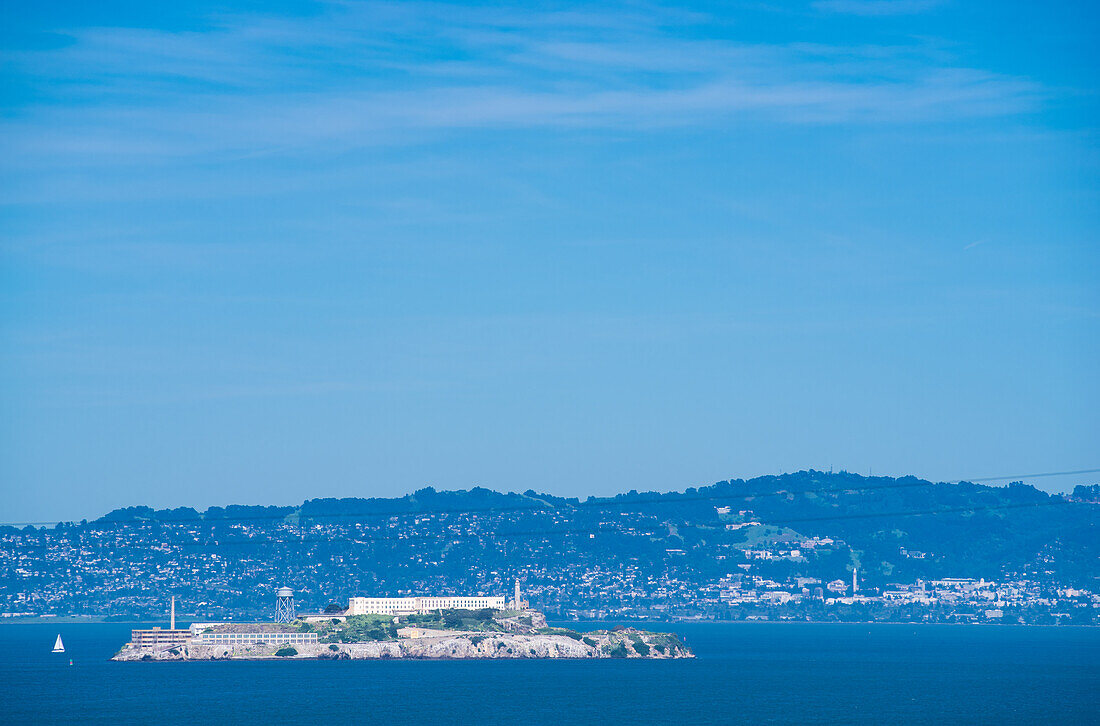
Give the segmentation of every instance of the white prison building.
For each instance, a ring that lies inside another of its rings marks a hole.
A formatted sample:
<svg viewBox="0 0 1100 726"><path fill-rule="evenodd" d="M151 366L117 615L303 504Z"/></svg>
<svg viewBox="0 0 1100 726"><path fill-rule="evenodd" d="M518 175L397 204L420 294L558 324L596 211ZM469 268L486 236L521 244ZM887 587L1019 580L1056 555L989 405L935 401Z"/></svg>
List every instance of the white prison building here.
<svg viewBox="0 0 1100 726"><path fill-rule="evenodd" d="M454 597L406 597L402 598L350 597L347 615L379 614L384 615L422 614L441 609L496 609L500 610L505 608L505 598L501 596L484 597L478 596L458 596Z"/></svg>

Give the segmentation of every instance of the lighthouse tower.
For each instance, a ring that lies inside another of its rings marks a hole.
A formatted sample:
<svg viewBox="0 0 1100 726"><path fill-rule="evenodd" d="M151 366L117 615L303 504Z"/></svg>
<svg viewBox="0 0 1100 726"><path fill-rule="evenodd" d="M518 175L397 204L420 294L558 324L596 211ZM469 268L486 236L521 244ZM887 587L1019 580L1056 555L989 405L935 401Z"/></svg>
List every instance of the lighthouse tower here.
<svg viewBox="0 0 1100 726"><path fill-rule="evenodd" d="M528 604L522 597L519 580L516 578L514 588L514 595L511 604L511 608L514 610L523 610L527 608Z"/></svg>

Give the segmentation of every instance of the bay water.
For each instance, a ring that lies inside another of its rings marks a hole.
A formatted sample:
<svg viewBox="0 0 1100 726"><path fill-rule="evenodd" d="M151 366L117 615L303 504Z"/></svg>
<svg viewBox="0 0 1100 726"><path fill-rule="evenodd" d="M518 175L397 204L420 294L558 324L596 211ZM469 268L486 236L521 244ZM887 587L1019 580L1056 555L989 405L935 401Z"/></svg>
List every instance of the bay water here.
<svg viewBox="0 0 1100 726"><path fill-rule="evenodd" d="M262 723L323 725L401 723L533 726L568 724L785 724L1100 723L1100 629L1068 627L818 624L801 623L653 624L645 628L676 631L699 656L691 660L312 661L117 663L107 660L129 637L130 624L32 624L0 624L0 722L18 724L185 724L195 726ZM49 652L59 631L68 650L64 655ZM606 625L561 623L579 629Z"/></svg>

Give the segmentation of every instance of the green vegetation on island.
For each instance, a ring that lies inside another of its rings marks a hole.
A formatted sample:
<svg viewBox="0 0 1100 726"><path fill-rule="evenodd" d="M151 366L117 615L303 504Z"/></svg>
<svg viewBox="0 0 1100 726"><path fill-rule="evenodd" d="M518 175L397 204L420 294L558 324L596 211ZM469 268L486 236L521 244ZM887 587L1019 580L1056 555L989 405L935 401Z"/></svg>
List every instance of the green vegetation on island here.
<svg viewBox="0 0 1100 726"><path fill-rule="evenodd" d="M343 643L396 640L398 627L393 621L393 617L380 615L357 615L347 617L346 620L335 618L319 623L301 623L298 627L304 631L307 627L318 634L319 641L323 643Z"/></svg>
<svg viewBox="0 0 1100 726"><path fill-rule="evenodd" d="M430 629L468 631L500 632L505 630L500 621L519 614L514 611L496 611L486 608L475 610L459 610L455 609L443 610L425 614L404 616L401 619L402 623Z"/></svg>
<svg viewBox="0 0 1100 726"><path fill-rule="evenodd" d="M398 640L400 628L410 627L427 630L473 632L506 632L505 622L520 615L514 611L495 611L490 609L468 610L456 610L452 609L423 614L413 614L397 616L375 614L334 617L310 622L297 621L294 626L301 632L316 632L320 643L350 643ZM532 620L528 615L526 622L529 626Z"/></svg>

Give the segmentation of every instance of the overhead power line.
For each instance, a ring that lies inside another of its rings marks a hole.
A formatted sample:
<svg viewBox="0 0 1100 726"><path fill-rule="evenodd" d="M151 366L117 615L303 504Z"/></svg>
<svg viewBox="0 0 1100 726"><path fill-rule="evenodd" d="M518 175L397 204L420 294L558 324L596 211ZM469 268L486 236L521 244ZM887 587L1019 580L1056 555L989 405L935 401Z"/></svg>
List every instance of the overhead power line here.
<svg viewBox="0 0 1100 726"><path fill-rule="evenodd" d="M983 478L972 478L948 483L959 483L963 481L974 483L978 483L990 481L1023 480L1023 479L1073 475L1096 473L1100 472L1100 469L1089 469L1053 472L1047 472Z"/></svg>

